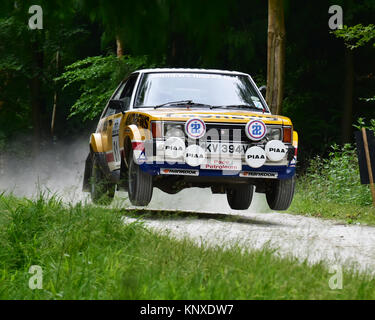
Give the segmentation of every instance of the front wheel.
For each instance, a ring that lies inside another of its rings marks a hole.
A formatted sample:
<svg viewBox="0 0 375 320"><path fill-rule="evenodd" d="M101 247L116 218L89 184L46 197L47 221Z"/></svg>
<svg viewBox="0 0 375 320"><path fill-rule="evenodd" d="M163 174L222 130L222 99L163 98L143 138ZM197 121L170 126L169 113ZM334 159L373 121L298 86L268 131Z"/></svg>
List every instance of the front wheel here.
<svg viewBox="0 0 375 320"><path fill-rule="evenodd" d="M269 206L272 210L287 210L291 203L294 195L295 185L295 177L288 179L278 180L272 181L266 192L266 196L267 202Z"/></svg>
<svg viewBox="0 0 375 320"><path fill-rule="evenodd" d="M112 201L114 197L116 185L108 181L101 169L98 162L96 158L94 157L92 165L91 177L90 182L91 186L90 190L91 196L93 203L103 205L109 205Z"/></svg>
<svg viewBox="0 0 375 320"><path fill-rule="evenodd" d="M248 209L252 201L254 189L254 185L237 185L239 186L234 186L227 189L227 200L229 205L231 209L238 210L244 210Z"/></svg>
<svg viewBox="0 0 375 320"><path fill-rule="evenodd" d="M128 191L129 199L132 204L136 206L147 206L151 200L153 191L153 187L152 176L141 169L139 165L134 162L133 157L133 151L131 151L129 156L129 160L128 162L129 166L128 171Z"/></svg>

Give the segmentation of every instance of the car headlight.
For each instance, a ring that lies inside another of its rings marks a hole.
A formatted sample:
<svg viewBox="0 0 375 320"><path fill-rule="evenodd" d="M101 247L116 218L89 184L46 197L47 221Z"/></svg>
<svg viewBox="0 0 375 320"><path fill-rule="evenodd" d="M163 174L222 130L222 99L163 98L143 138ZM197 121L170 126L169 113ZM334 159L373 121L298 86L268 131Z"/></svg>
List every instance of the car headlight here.
<svg viewBox="0 0 375 320"><path fill-rule="evenodd" d="M268 133L267 135L269 140L281 140L281 129L279 128L270 128L268 129Z"/></svg>
<svg viewBox="0 0 375 320"><path fill-rule="evenodd" d="M164 130L165 134L165 138L167 139L171 137L173 137L184 138L185 136L183 128L183 125L177 124L165 124Z"/></svg>

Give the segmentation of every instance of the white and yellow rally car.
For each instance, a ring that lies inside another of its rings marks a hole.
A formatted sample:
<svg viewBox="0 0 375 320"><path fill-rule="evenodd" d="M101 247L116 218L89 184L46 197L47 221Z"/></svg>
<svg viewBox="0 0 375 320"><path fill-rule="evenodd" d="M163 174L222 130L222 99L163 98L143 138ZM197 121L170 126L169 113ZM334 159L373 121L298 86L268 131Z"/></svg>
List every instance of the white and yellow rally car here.
<svg viewBox="0 0 375 320"><path fill-rule="evenodd" d="M286 210L289 206L294 194L298 136L289 118L271 114L263 97L250 75L239 72L198 69L147 69L134 72L120 84L105 107L96 130L90 137L90 152L86 160L83 190L90 192L93 202L107 204L113 199L116 190L127 190L131 204L138 206L147 206L151 200L154 186L167 193L174 194L185 188L194 187L211 188L212 192L226 194L229 206L233 209L244 210L250 206L254 192L265 193L270 208L276 210Z"/></svg>

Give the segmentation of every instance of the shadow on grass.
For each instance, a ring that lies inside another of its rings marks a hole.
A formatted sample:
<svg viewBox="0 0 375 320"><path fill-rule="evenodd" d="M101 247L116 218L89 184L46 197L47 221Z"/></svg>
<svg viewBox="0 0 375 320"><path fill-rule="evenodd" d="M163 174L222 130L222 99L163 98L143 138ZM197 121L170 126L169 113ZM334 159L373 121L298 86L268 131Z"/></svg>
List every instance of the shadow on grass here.
<svg viewBox="0 0 375 320"><path fill-rule="evenodd" d="M283 226L278 223L254 219L245 216L229 214L217 213L201 212L185 211L163 210L141 209L124 209L120 211L128 216L134 217L138 218L141 217L147 220L169 220L196 219L209 220L211 219L226 222L256 225L269 226Z"/></svg>

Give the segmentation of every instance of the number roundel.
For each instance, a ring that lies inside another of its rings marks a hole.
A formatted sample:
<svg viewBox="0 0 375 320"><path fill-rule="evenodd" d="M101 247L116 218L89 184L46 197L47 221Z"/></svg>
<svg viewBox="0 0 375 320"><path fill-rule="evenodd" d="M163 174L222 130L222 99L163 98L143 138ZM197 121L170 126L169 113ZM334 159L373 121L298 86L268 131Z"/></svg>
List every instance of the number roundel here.
<svg viewBox="0 0 375 320"><path fill-rule="evenodd" d="M188 120L185 125L185 131L188 136L193 139L198 139L204 136L206 132L206 127L205 123L202 119L198 118L192 118Z"/></svg>
<svg viewBox="0 0 375 320"><path fill-rule="evenodd" d="M252 120L247 123L245 128L245 132L248 138L254 141L258 141L262 139L266 136L267 130L267 128L264 122L260 120Z"/></svg>

